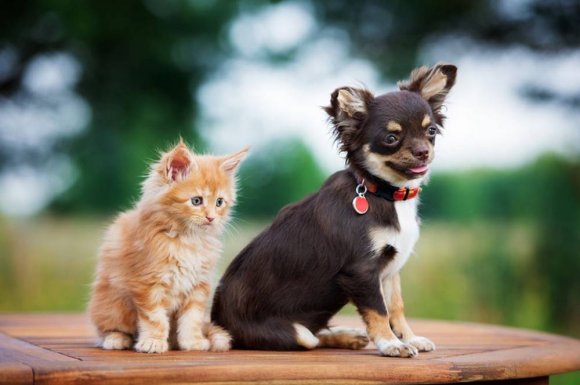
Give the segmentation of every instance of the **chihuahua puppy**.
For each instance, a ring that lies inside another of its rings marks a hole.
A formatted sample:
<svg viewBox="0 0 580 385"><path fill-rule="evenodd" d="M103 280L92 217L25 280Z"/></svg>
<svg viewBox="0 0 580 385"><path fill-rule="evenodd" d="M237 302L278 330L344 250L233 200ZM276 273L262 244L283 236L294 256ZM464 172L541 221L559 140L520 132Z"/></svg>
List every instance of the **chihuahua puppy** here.
<svg viewBox="0 0 580 385"><path fill-rule="evenodd" d="M383 356L414 357L421 351L432 351L436 346L427 338L416 336L408 325L404 313L399 272L411 254L419 235L417 212L419 187L426 176L434 156L434 143L444 119L442 108L446 95L455 83L456 67L446 64L414 69L408 81L398 82L399 90L375 97L369 90L345 87L334 90L327 110L335 137L346 156L347 168L330 176L319 191L297 203L284 207L270 226L253 240L230 264L216 291L211 315L212 321L231 332L235 348L275 350L294 350L327 347L359 349L367 345L370 338ZM328 326L329 320L349 301L355 305L366 325L366 331L332 327Z"/></svg>

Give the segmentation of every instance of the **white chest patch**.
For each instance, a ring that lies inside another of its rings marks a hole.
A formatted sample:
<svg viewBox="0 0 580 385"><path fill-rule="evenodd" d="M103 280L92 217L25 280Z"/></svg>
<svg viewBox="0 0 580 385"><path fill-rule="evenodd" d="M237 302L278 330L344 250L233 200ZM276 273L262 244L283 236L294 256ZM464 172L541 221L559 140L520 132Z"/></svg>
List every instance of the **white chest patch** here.
<svg viewBox="0 0 580 385"><path fill-rule="evenodd" d="M386 265L384 269L381 273L381 279L399 272L406 262L412 253L415 244L419 236L419 225L417 219L417 199L405 201L398 201L394 203L397 214L400 227L400 231L390 227L375 227L370 230L369 235L372 245L371 245L373 253L377 256L381 253L385 246L390 245L396 249L396 253L392 261Z"/></svg>

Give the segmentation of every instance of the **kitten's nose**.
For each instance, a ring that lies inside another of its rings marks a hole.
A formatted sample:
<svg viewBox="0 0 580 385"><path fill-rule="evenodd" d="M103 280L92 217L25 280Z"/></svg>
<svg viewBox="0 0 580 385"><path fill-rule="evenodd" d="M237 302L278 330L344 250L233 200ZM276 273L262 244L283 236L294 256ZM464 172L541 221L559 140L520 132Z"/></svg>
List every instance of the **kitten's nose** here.
<svg viewBox="0 0 580 385"><path fill-rule="evenodd" d="M206 216L207 221L211 223L215 218L213 217Z"/></svg>

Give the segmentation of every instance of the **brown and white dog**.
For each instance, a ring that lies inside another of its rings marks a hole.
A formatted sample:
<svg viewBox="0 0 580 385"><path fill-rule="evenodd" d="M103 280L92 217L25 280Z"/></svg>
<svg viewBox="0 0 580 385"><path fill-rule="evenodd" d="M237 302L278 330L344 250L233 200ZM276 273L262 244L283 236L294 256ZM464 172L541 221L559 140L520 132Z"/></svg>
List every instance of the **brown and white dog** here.
<svg viewBox="0 0 580 385"><path fill-rule="evenodd" d="M427 338L416 336L408 325L404 315L399 272L411 254L419 235L417 212L419 187L429 170L436 136L444 119L441 109L445 98L455 81L456 66L440 64L430 68L422 67L412 71L409 80L399 83L399 90L375 97L368 90L345 87L335 90L331 96L331 106L324 108L330 117L341 151L345 152L348 168L329 177L319 191L299 202L283 208L270 226L253 240L231 263L217 288L212 309L212 321L228 330L232 334L234 347L247 349L290 350L330 347L360 349L372 340L382 355L389 356L412 357L423 351L435 350L435 345ZM329 321L349 300L356 306L366 325L366 332L328 326Z"/></svg>

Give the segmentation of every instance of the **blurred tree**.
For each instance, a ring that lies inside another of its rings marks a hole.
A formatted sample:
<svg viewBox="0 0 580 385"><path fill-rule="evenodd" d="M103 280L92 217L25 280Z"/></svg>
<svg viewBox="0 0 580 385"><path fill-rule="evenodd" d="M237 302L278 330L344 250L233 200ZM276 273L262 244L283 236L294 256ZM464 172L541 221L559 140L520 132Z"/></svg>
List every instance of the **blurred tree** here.
<svg viewBox="0 0 580 385"><path fill-rule="evenodd" d="M355 52L375 62L384 74L399 78L406 76L409 69L417 65L421 48L425 48L440 38L446 37L469 38L476 44L488 44L500 48L510 48L516 46L522 46L540 52L552 53L580 48L580 3L576 0L534 0L505 2L498 0L476 1L449 0L436 2L425 0L362 0L355 3L347 0L336 0L327 2L314 2L318 18L322 24L336 26L346 31Z"/></svg>
<svg viewBox="0 0 580 385"><path fill-rule="evenodd" d="M22 104L32 103L35 97L24 85L26 70L35 60L49 53L58 52L70 55L82 65L82 75L75 91L89 103L93 116L86 130L69 140L52 143L53 148L25 154L13 146L3 146L0 161L0 170L16 162L43 163L54 151L70 154L79 172L75 184L53 204L53 209L66 210L109 212L127 204L135 195L139 181L145 170L146 160L152 158L152 149L165 147L180 135L196 144L196 148L203 148L193 124L197 111L191 95L203 79L203 75L224 55L223 27L239 10L236 1L197 1L157 0L113 2L101 1L64 2L56 0L13 1L4 5L0 17L0 52L12 52L12 58L0 79L0 97L15 100Z"/></svg>
<svg viewBox="0 0 580 385"><path fill-rule="evenodd" d="M237 210L242 215L267 218L274 216L282 206L302 199L319 188L326 176L307 147L298 139L270 144L267 150L257 151L243 166L240 176L240 201ZM244 199L244 197L251 197L251 199Z"/></svg>
<svg viewBox="0 0 580 385"><path fill-rule="evenodd" d="M80 80L74 89L90 106L92 117L83 133L69 139L44 143L42 148L24 148L0 137L0 171L16 164L45 164L55 152L69 154L78 170L75 184L54 202L52 209L109 212L127 204L136 193L139 179L145 169L144 159L151 158L151 149L165 146L179 135L203 148L194 125L198 107L191 97L213 67L230 53L225 31L231 21L242 13L275 2L264 0L237 2L225 0L206 1L152 0L115 2L97 1L70 2L55 0L27 0L7 3L0 14L0 100L11 100L23 105L36 98L24 85L26 72L36 60L50 53L63 53L77 60L81 68ZM421 50L439 38L447 36L467 37L478 43L494 44L499 47L521 45L544 52L578 47L580 40L580 4L574 0L507 2L492 0L472 2L453 0L435 2L423 0L362 0L355 3L345 0L311 3L322 26L333 26L345 30L355 53L372 60L387 78L401 78L417 63ZM579 95L562 95L533 84L525 93L542 100L549 99L575 105ZM291 60L293 55L286 55L284 60Z"/></svg>

